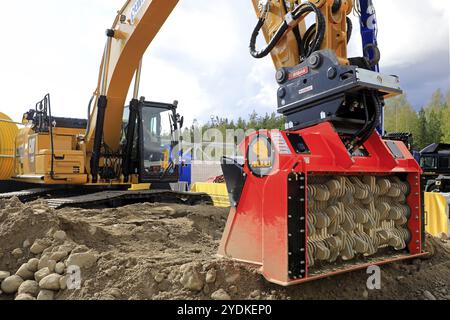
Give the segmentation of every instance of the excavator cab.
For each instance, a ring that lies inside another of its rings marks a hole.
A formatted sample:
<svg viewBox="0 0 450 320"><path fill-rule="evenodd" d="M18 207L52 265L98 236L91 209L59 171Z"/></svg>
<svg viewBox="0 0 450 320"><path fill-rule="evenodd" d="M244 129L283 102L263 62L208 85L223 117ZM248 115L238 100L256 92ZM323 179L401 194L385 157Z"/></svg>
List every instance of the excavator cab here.
<svg viewBox="0 0 450 320"><path fill-rule="evenodd" d="M148 102L141 99L136 107L126 107L124 115L124 126L122 142L124 159L124 171L126 175L133 174L138 174L140 183L175 183L179 181L178 157L176 150L179 144L177 137L177 132L183 125L183 119L177 112L177 102L171 104L152 102ZM127 139L127 134L133 133L133 139Z"/></svg>

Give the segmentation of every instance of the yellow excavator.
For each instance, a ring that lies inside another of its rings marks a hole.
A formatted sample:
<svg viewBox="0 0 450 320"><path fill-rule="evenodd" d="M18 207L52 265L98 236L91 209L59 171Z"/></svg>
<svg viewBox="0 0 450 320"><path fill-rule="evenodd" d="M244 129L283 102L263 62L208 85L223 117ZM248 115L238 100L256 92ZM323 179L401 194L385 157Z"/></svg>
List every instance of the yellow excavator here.
<svg viewBox="0 0 450 320"><path fill-rule="evenodd" d="M385 99L402 93L398 77L371 71L371 59L347 57L347 44L351 35L351 22L348 16L353 10L354 0L251 0L258 20L250 39L250 55L259 59L271 55L276 71L278 110L286 119L286 131L262 130L248 136L240 147L245 159L223 159L223 169L232 207L219 252L220 256L258 265L267 280L283 285L291 285L373 265L423 256L424 232L420 167L402 142L383 140L376 131ZM171 124L168 130L172 147L177 144L176 133L183 121L176 111L177 104L152 103L139 98L139 86L142 64L142 56L176 6L179 0L128 0L118 14L113 25L106 33L107 39L97 85L87 121L52 117L49 95L24 116L23 122L26 126L16 134L12 180L42 186L82 186L82 191L92 187L103 189L121 187L128 188L134 184L150 183L155 185L177 181L177 164L161 144L163 112L170 113ZM75 204L89 206L112 200L115 204L123 200L145 201L170 197L158 190L139 191L107 191L68 198L56 198L50 203L59 206ZM134 76L133 100L126 109L126 98ZM194 203L201 195L182 193L179 197ZM261 49L256 49L260 32L264 35L267 45ZM128 110L126 125L123 125L124 110ZM30 193L39 195L39 189Z"/></svg>

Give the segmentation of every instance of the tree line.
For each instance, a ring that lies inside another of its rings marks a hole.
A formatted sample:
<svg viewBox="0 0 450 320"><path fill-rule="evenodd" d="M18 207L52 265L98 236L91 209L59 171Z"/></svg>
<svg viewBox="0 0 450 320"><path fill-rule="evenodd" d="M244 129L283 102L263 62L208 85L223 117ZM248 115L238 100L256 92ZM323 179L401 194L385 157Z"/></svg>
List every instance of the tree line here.
<svg viewBox="0 0 450 320"><path fill-rule="evenodd" d="M421 108L419 112L416 111L408 100L406 95L399 96L388 100L386 104L385 113L385 130L388 132L405 132L413 134L413 146L415 150L421 150L425 147L433 143L450 143L450 89L444 95L441 89L437 89L433 94L427 105Z"/></svg>
<svg viewBox="0 0 450 320"><path fill-rule="evenodd" d="M422 107L418 113L408 100L406 94L387 100L385 110L385 130L389 133L399 132L406 133L411 133L413 136L413 149L420 151L425 147L433 143L450 143L450 89L444 95L441 89L437 89L433 94L427 105ZM191 129L192 131L199 130L204 132L210 129L218 129L225 135L227 130L232 130L241 129L245 131L252 129L256 130L263 129L276 129L283 130L285 126L284 117L274 112L270 114L260 115L255 111L246 119L241 117L236 120L231 120L225 117L211 117L210 121L203 125L199 125L195 119Z"/></svg>

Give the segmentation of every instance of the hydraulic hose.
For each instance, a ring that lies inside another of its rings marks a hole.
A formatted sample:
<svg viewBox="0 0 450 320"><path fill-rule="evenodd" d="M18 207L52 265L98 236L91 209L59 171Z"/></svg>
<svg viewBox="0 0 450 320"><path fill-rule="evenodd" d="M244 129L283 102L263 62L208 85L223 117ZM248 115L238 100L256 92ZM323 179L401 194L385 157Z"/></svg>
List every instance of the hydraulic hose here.
<svg viewBox="0 0 450 320"><path fill-rule="evenodd" d="M319 50L325 36L325 18L321 11L312 3L304 3L295 7L293 11L288 13L284 22L280 26L266 47L261 50L256 50L256 43L260 32L266 20L265 16L260 18L252 34L250 42L250 52L253 57L259 59L267 56L272 51L282 38L292 27L296 27L300 22L298 21L304 14L315 13L316 17L315 32L310 31L310 35L307 41L302 41L301 48L304 50L300 50L305 58L309 57L313 52Z"/></svg>
<svg viewBox="0 0 450 320"><path fill-rule="evenodd" d="M366 94L364 94L363 99L363 103L366 110L366 123L362 129L357 133L356 133L354 138L350 144L349 151L352 152L362 146L371 136L375 131L379 124L382 110L382 104L379 98L376 93L369 93L370 98L372 103L368 103ZM368 109L371 104L374 108L373 113L374 113L372 118L368 119L367 115L368 113Z"/></svg>

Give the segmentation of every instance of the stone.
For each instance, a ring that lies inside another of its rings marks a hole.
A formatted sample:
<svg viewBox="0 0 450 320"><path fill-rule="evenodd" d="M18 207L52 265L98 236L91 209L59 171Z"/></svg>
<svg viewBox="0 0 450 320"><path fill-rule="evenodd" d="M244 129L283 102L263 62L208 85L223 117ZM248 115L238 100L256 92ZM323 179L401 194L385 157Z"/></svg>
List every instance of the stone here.
<svg viewBox="0 0 450 320"><path fill-rule="evenodd" d="M236 273L231 275L227 277L225 278L227 279L225 279L227 283L233 283L237 282L240 278L240 274L238 273Z"/></svg>
<svg viewBox="0 0 450 320"><path fill-rule="evenodd" d="M259 300L261 296L261 292L258 290L254 290L254 291L250 293L250 298L253 299Z"/></svg>
<svg viewBox="0 0 450 320"><path fill-rule="evenodd" d="M11 252L13 253L11 253L14 258L18 259L22 257L23 257L23 253L22 249L18 248L15 249Z"/></svg>
<svg viewBox="0 0 450 320"><path fill-rule="evenodd" d="M55 261L58 262L59 262L68 257L68 255L69 255L67 251L58 251L51 254L50 259Z"/></svg>
<svg viewBox="0 0 450 320"><path fill-rule="evenodd" d="M204 282L203 280L195 269L196 268L192 265L187 265L189 266L182 266L183 270L184 268L183 274L180 280L180 282L184 287L187 290L201 292L204 286Z"/></svg>
<svg viewBox="0 0 450 320"><path fill-rule="evenodd" d="M65 268L65 264L61 262L58 262L55 267L54 270L57 273L61 275L64 273Z"/></svg>
<svg viewBox="0 0 450 320"><path fill-rule="evenodd" d="M51 260L51 253L44 253L39 260L38 269L39 270L40 270L46 267L50 267L49 264ZM53 259L52 261L54 261ZM55 263L56 265L56 262Z"/></svg>
<svg viewBox="0 0 450 320"><path fill-rule="evenodd" d="M25 249L30 247L31 245L31 244L30 240L26 239L23 243L23 248L25 248Z"/></svg>
<svg viewBox="0 0 450 320"><path fill-rule="evenodd" d="M40 281L46 277L51 274L51 273L48 267L44 267L46 268L41 269L35 273L35 279L39 284L40 282Z"/></svg>
<svg viewBox="0 0 450 320"><path fill-rule="evenodd" d="M424 297L428 300L437 300L436 297L429 291L427 290L423 292Z"/></svg>
<svg viewBox="0 0 450 320"><path fill-rule="evenodd" d="M84 253L89 251L89 248L87 246L83 245L79 245L74 248L73 247L72 254L80 253Z"/></svg>
<svg viewBox="0 0 450 320"><path fill-rule="evenodd" d="M55 295L54 291L50 290L46 290L44 289L40 291L37 297L37 300L45 301L49 301L54 300L54 295Z"/></svg>
<svg viewBox="0 0 450 320"><path fill-rule="evenodd" d="M1 289L4 293L9 294L11 294L16 293L20 286L23 282L23 280L20 276L14 275L12 276L11 276L2 281L1 285Z"/></svg>
<svg viewBox="0 0 450 320"><path fill-rule="evenodd" d="M11 276L10 272L4 271L0 271L0 282L7 278Z"/></svg>
<svg viewBox="0 0 450 320"><path fill-rule="evenodd" d="M110 295L117 299L119 299L123 296L122 295L121 291L117 288L114 288L110 290Z"/></svg>
<svg viewBox="0 0 450 320"><path fill-rule="evenodd" d="M368 298L369 300L369 293L366 289L363 293L363 298L367 300Z"/></svg>
<svg viewBox="0 0 450 320"><path fill-rule="evenodd" d="M55 272L55 270L57 262L54 260L49 260L48 263L48 267L50 271L51 272Z"/></svg>
<svg viewBox="0 0 450 320"><path fill-rule="evenodd" d="M73 253L71 254L66 262L66 266L77 266L80 268L88 269L93 267L96 263L98 259L97 255L89 252L85 252L83 253Z"/></svg>
<svg viewBox="0 0 450 320"><path fill-rule="evenodd" d="M236 295L238 293L238 289L237 286L232 285L232 286L229 287L228 292L232 295Z"/></svg>
<svg viewBox="0 0 450 320"><path fill-rule="evenodd" d="M60 283L59 281L61 277L61 275L57 274L51 274L43 278L39 283L39 287L42 289L57 291L61 290L60 289Z"/></svg>
<svg viewBox="0 0 450 320"><path fill-rule="evenodd" d="M15 299L15 300L20 301L33 301L37 299L32 296L28 294L19 294Z"/></svg>
<svg viewBox="0 0 450 320"><path fill-rule="evenodd" d="M37 282L36 281L28 280L26 281L24 281L20 286L18 290L18 294L28 294L34 297L35 297L38 295L39 291L39 286Z"/></svg>
<svg viewBox="0 0 450 320"><path fill-rule="evenodd" d="M63 242L67 239L67 235L66 232L65 232L61 230L58 231L57 231L53 234L53 238L58 241Z"/></svg>
<svg viewBox="0 0 450 320"><path fill-rule="evenodd" d="M40 254L46 249L51 246L50 245L50 244L44 240L38 239L33 244L30 249L30 252L36 255Z"/></svg>
<svg viewBox="0 0 450 320"><path fill-rule="evenodd" d="M226 301L231 300L231 298L228 293L224 290L222 289L220 289L216 291L211 295L211 299L213 300L220 301Z"/></svg>
<svg viewBox="0 0 450 320"><path fill-rule="evenodd" d="M404 279L406 278L403 276L399 276L395 279L398 281L400 281Z"/></svg>
<svg viewBox="0 0 450 320"><path fill-rule="evenodd" d="M27 263L27 266L28 270L32 272L36 272L38 271L39 259L35 258L31 258Z"/></svg>
<svg viewBox="0 0 450 320"><path fill-rule="evenodd" d="M207 272L206 277L206 283L211 284L216 282L217 276L217 271L215 269L211 269Z"/></svg>
<svg viewBox="0 0 450 320"><path fill-rule="evenodd" d="M33 272L28 269L28 265L26 262L24 265L23 263L16 273L16 275L20 276L23 280L30 280L34 278L34 272Z"/></svg>
<svg viewBox="0 0 450 320"><path fill-rule="evenodd" d="M67 276L61 276L60 281L59 279L60 289L62 290L66 290L67 288L67 284L69 277Z"/></svg>
<svg viewBox="0 0 450 320"><path fill-rule="evenodd" d="M160 283L165 279L165 275L164 274L158 273L154 278L155 282Z"/></svg>

